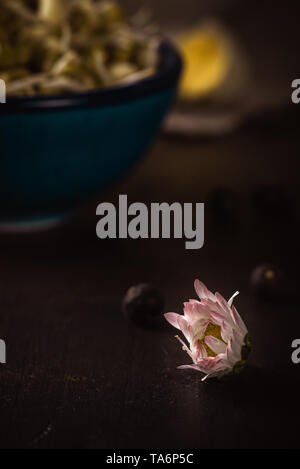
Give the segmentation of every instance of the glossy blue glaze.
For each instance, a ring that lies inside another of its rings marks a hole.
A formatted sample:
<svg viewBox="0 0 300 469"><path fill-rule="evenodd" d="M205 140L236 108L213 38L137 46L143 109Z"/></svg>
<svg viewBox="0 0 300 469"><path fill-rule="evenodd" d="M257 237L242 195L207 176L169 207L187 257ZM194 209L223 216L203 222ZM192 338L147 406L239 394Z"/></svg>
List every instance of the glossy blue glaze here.
<svg viewBox="0 0 300 469"><path fill-rule="evenodd" d="M94 105L36 110L24 109L19 112L0 113L0 222L39 219L69 211L126 173L142 156L157 132L174 96L178 77L173 76L168 87L165 83L162 89L151 89L137 97L133 96L129 99L120 97L117 102Z"/></svg>
<svg viewBox="0 0 300 469"><path fill-rule="evenodd" d="M107 107L33 113L0 115L0 139L1 145L0 168L0 203L5 211L38 211L64 211L84 200L128 171L145 151L157 131L168 108L173 94L173 88L141 99Z"/></svg>

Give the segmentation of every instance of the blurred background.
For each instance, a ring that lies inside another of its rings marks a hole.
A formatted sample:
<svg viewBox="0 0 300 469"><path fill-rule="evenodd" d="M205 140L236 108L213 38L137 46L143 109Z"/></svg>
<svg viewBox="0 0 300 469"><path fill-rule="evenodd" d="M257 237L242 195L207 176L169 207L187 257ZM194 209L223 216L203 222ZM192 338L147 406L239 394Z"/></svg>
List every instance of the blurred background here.
<svg viewBox="0 0 300 469"><path fill-rule="evenodd" d="M214 37L220 47L227 40L231 41L233 65L228 65L230 72L230 78L224 81L220 78L219 86L222 90L210 106L205 102L196 110L176 113L169 121L168 130L189 135L202 134L217 134L230 131L249 118L258 117L264 113L272 114L290 106L290 84L299 71L297 36L298 32L297 23L299 8L296 2L290 1L283 7L282 3L267 0L242 3L236 0L217 0L200 2L189 0L183 3L177 0L161 2L152 0L145 3L161 27L163 34L169 35L175 40L185 32L199 28L201 34L205 25L210 24L214 30ZM138 8L140 2L127 0L123 1L132 10ZM209 64L202 55L202 61ZM223 34L218 36L220 29Z"/></svg>
<svg viewBox="0 0 300 469"><path fill-rule="evenodd" d="M153 22L182 49L185 35L192 30L202 52L199 68L205 59L209 65L226 50L228 70L209 92L188 97L181 90L157 138L135 170L79 208L61 227L40 233L2 234L0 238L0 337L7 341L7 365L0 369L1 397L0 447L169 448L298 447L298 409L299 369L290 362L291 342L299 333L298 283L300 200L299 177L299 106L291 103L291 81L300 77L299 54L299 3L256 0L241 2L237 0L146 0L142 3L153 12ZM235 304L247 323L253 344L248 369L238 383L201 385L197 374L176 371L176 365L189 362L173 339L173 330L161 321L156 331L136 326L122 316L120 304L129 286L145 282L157 285L165 300L165 311L181 311L183 300L194 297L193 282L197 277L228 298L238 289L241 293ZM118 194L128 194L128 202L205 202L205 246L199 251L185 251L183 240L99 240L96 236L96 206L103 201L118 203ZM134 13L141 5L140 1L124 0L124 5ZM274 282L269 283L264 276L266 264ZM256 293L266 286L268 294L263 298Z"/></svg>

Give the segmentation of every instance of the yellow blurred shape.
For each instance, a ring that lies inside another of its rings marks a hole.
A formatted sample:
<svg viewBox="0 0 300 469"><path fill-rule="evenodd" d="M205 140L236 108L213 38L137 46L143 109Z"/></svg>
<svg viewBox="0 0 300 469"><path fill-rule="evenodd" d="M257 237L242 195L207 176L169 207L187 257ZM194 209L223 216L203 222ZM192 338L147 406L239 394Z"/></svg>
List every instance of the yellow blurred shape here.
<svg viewBox="0 0 300 469"><path fill-rule="evenodd" d="M178 42L183 58L184 64L184 68L180 86L180 97L191 100L201 98L205 96L221 86L227 77L231 62L230 55L230 49L227 38L217 28L209 27L202 27L188 32L180 37Z"/></svg>

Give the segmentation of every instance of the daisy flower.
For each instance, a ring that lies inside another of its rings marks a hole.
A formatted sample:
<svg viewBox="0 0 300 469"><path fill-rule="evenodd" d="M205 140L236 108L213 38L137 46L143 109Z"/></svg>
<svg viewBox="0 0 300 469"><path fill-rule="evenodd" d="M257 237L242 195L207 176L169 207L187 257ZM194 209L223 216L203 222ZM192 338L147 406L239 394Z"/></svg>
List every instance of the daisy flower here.
<svg viewBox="0 0 300 469"><path fill-rule="evenodd" d="M184 315L171 312L165 314L166 320L173 326L181 331L185 338L186 342L178 336L175 336L182 345L182 349L189 355L193 363L189 365L182 365L177 368L184 369L192 369L204 373L205 375L202 380L213 377L220 377L233 372L238 373L244 366L251 347L246 326L233 304L233 300L240 292L236 292L227 302L220 293L213 294L201 281L196 280L194 284L196 293L201 301L192 299L184 303Z"/></svg>

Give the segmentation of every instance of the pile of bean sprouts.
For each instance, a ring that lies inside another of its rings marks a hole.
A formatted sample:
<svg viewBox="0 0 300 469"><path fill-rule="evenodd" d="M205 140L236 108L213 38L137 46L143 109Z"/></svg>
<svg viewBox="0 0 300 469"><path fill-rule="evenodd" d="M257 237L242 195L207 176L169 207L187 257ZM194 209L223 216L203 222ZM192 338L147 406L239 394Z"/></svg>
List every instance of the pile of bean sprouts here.
<svg viewBox="0 0 300 469"><path fill-rule="evenodd" d="M0 15L0 78L5 80L7 95L23 95L71 93L94 89L131 81L137 81L156 72L158 65L158 49L160 41L156 30L150 22L148 13L144 10L137 13L134 17L129 18L117 2L108 0L1 0Z"/></svg>

